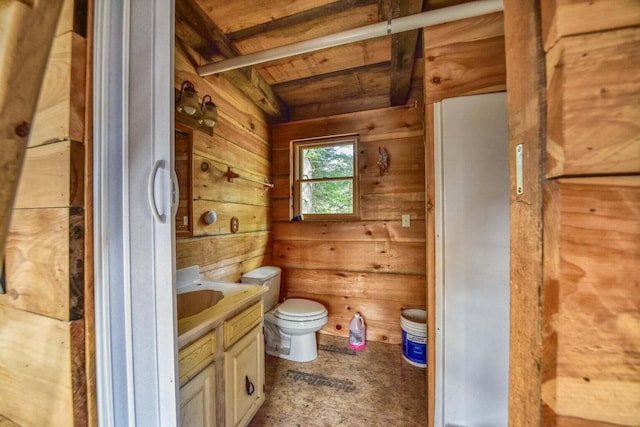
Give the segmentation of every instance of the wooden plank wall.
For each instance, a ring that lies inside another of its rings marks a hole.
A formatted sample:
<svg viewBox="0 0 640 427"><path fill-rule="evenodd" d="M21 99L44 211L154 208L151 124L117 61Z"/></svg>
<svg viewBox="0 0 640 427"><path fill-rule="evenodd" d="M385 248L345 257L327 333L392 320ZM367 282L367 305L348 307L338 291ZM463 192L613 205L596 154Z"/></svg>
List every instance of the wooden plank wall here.
<svg viewBox="0 0 640 427"><path fill-rule="evenodd" d="M327 117L277 125L273 127L273 168L276 187L273 193L273 234L274 242L273 263L283 269L282 298L300 297L318 301L329 309L329 322L320 332L347 337L349 323L355 312L360 312L365 318L368 340L395 343L401 343L400 313L402 308L425 308L425 244L423 111L416 104ZM336 135L354 132L360 135L359 150L360 221L290 222L290 140ZM379 147L384 147L389 151L390 167L382 177L377 166ZM401 228L402 214L411 215L411 227Z"/></svg>
<svg viewBox="0 0 640 427"><path fill-rule="evenodd" d="M84 266L87 261L84 253L85 215L85 144L86 48L87 2L83 0L66 0L57 29L30 136L23 173L21 177L5 255L7 294L0 297L0 417L19 425L71 426L89 424L87 405L85 346L84 298L85 294Z"/></svg>
<svg viewBox="0 0 640 427"><path fill-rule="evenodd" d="M428 104L452 97L501 91L505 91L506 83L503 12L490 14L429 27L423 30L424 60L424 80L425 102Z"/></svg>
<svg viewBox="0 0 640 427"><path fill-rule="evenodd" d="M175 59L175 83L178 90L185 79L193 83L200 97L210 95L218 108L219 122L213 130L213 137L197 130L193 130L193 189L193 237L176 239L176 268L182 268L197 264L208 280L240 281L241 274L259 266L271 264L272 241L271 236L271 190L265 190L264 186L241 179L228 182L224 174L229 166L236 174L259 180L271 177L271 150L269 130L266 115L221 75L202 78L196 74L195 67L200 59L195 53L177 44ZM208 225L202 219L203 215L213 209L219 217L216 223ZM235 215L239 220L239 232L231 233L230 222Z"/></svg>
<svg viewBox="0 0 640 427"><path fill-rule="evenodd" d="M636 1L544 1L542 5L542 25L547 67L547 179L545 183L544 234L544 292L542 380L543 425L618 426L637 426L640 420L640 297L637 287L640 274L640 57L640 4Z"/></svg>
<svg viewBox="0 0 640 427"><path fill-rule="evenodd" d="M423 29L423 40L425 76L424 86L426 105L425 113L426 133L425 167L427 227L426 233L427 263L427 331L435 331L435 296L435 219L433 214L435 210L434 131L433 103L449 98L475 94L488 93L506 90L506 76L503 13L495 13L487 15L456 21ZM434 426L435 394L435 335L427 332L427 350L428 426Z"/></svg>

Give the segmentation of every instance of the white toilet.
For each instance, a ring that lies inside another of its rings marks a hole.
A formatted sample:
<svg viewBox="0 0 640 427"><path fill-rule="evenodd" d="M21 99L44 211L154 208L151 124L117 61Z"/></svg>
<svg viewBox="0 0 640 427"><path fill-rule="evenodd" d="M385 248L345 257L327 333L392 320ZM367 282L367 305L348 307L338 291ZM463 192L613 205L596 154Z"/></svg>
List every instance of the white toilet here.
<svg viewBox="0 0 640 427"><path fill-rule="evenodd" d="M281 276L281 269L277 267L266 266L250 271L241 277L241 282L248 284L259 284L270 288L263 296L265 315L264 324L265 348L266 354L297 362L306 362L314 360L317 356L316 332L322 328L328 321L328 310L321 304L312 300L294 298L286 300L278 305L278 301Z"/></svg>

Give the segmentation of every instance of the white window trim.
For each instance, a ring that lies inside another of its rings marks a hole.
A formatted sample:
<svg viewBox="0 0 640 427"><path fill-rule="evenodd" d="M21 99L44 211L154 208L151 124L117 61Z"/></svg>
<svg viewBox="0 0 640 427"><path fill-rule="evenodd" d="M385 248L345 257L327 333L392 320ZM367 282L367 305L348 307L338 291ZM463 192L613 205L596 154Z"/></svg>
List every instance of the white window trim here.
<svg viewBox="0 0 640 427"><path fill-rule="evenodd" d="M298 216L302 219L300 204L300 191L301 187L300 172L300 158L303 147L306 147L315 145L319 146L336 145L342 142L348 143L352 143L354 147L354 169L352 177L350 177L353 181L353 213L335 214L304 214L304 220L309 221L355 220L358 220L360 216L359 207L359 134L346 134L344 135L330 136L315 138L300 139L291 141L291 184L292 192L291 196L293 200L292 206L293 212L292 218Z"/></svg>

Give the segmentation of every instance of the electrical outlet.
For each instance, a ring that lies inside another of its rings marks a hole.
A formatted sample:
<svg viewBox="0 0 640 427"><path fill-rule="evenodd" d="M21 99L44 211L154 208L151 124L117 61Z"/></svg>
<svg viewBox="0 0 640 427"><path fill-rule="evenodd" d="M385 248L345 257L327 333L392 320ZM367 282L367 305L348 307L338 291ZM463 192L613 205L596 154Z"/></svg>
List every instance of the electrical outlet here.
<svg viewBox="0 0 640 427"><path fill-rule="evenodd" d="M410 215L406 214L407 215L402 215L402 227L410 227Z"/></svg>

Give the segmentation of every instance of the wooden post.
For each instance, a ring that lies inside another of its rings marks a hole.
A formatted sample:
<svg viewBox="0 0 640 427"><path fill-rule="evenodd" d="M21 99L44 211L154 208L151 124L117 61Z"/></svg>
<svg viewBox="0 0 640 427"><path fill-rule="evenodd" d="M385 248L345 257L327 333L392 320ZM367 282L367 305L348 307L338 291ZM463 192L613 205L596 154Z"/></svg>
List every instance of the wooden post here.
<svg viewBox="0 0 640 427"><path fill-rule="evenodd" d="M542 311L541 290L543 281L542 258L542 203L543 157L545 137L545 74L540 25L540 4L536 1L506 0L504 5L507 88L509 119L511 195L510 218L511 228L510 288L511 292L510 339L509 426L541 426L541 403ZM522 195L516 193L516 146L523 144L523 164L524 182Z"/></svg>
<svg viewBox="0 0 640 427"><path fill-rule="evenodd" d="M0 89L0 170L0 259L4 259L4 252L13 206L33 118L44 74L50 48L52 43L63 0L34 0L29 2L4 0L0 2Z"/></svg>

